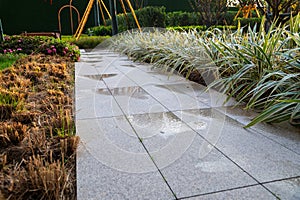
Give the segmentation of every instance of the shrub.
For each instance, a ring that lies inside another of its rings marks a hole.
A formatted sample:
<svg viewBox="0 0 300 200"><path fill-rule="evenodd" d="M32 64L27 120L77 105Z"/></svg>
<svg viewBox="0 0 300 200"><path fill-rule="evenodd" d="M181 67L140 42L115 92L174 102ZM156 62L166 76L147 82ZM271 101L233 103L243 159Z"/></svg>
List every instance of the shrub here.
<svg viewBox="0 0 300 200"><path fill-rule="evenodd" d="M99 44L108 38L110 36L101 36L103 37L95 36L82 36L77 40L73 37L62 37L62 40L65 41L69 42L69 43L77 45L80 49L90 49L94 48Z"/></svg>
<svg viewBox="0 0 300 200"><path fill-rule="evenodd" d="M234 19L237 13L236 11L229 11L225 13L223 23L227 24L228 25L234 25ZM240 12L239 17L242 17L242 13L241 14Z"/></svg>
<svg viewBox="0 0 300 200"><path fill-rule="evenodd" d="M195 31L199 32L205 30L206 28L206 27L202 25L203 26L199 26L199 25L197 26L181 26L167 27L167 30L179 31L181 32L185 31L186 32L191 31Z"/></svg>
<svg viewBox="0 0 300 200"><path fill-rule="evenodd" d="M195 25L199 25L199 16L194 12L186 12L178 11L176 12L171 12L167 13L166 18L166 26L186 26Z"/></svg>
<svg viewBox="0 0 300 200"><path fill-rule="evenodd" d="M111 25L107 26L100 25L102 26L93 27L88 29L87 32L91 34L89 35L100 36L111 36L112 34L112 29Z"/></svg>
<svg viewBox="0 0 300 200"><path fill-rule="evenodd" d="M136 14L140 22L141 27L166 27L166 11L165 7L146 7L142 9L136 11Z"/></svg>
<svg viewBox="0 0 300 200"><path fill-rule="evenodd" d="M196 26L181 26L167 27L167 30L171 30L183 32L182 31L188 32L191 31L195 31L200 32L208 29L203 25L198 25ZM217 28L223 30L235 30L238 28L235 26L230 26L216 25L218 26L214 26L209 29Z"/></svg>
<svg viewBox="0 0 300 200"><path fill-rule="evenodd" d="M165 27L166 25L166 16L165 7L145 7L143 8L135 11L135 13L139 21L141 27ZM119 32L120 32L131 29L137 28L137 26L131 13L127 13L127 15L129 24L128 26L127 21L125 15L126 14L118 14L117 17ZM111 25L111 19L107 20L107 25Z"/></svg>
<svg viewBox="0 0 300 200"><path fill-rule="evenodd" d="M78 47L67 42L49 37L34 36L36 37L28 36L6 36L4 41L0 43L0 53L5 54L11 53L14 54L26 54L28 55L38 53L43 53L47 55L57 55L70 57L72 60L76 61L79 59L80 53Z"/></svg>
<svg viewBox="0 0 300 200"><path fill-rule="evenodd" d="M254 27L256 25L257 27L261 27L260 26L262 19L263 18L238 18L234 21L234 25L238 25L239 22L242 27L247 26Z"/></svg>

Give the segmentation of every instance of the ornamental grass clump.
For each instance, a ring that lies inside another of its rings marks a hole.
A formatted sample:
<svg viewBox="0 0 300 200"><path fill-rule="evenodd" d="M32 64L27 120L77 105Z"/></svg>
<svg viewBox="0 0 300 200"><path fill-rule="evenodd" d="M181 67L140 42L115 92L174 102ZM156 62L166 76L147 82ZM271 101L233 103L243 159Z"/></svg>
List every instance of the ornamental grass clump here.
<svg viewBox="0 0 300 200"><path fill-rule="evenodd" d="M165 31L135 32L119 35L116 39L112 40L112 48L127 55L135 60L139 61L152 63L157 67L176 70L188 77L200 71L199 75L201 75L205 83L210 83L209 87L217 88L222 92L228 94L228 99L233 96L239 103L243 102L245 105L245 109L254 109L261 114L245 127L251 126L259 122L277 122L288 121L294 125L299 126L300 122L300 39L299 33L300 21L300 13L287 23L278 27L274 25L270 27L268 32L265 31L263 25L244 28L239 27L237 31L213 29L202 32L192 31L187 32ZM213 79L203 76L208 71L213 73Z"/></svg>
<svg viewBox="0 0 300 200"><path fill-rule="evenodd" d="M202 45L203 41L202 36L196 31L183 32L159 30L160 29L155 29L149 32L134 32L130 34L123 34L119 35L117 40L112 40L112 48L127 55L136 61L146 62L154 64L154 67L160 68L166 71L175 70L182 74L186 77L189 78L191 74L200 73L204 76L210 69L215 69L210 57L205 50L204 46ZM205 84L209 83L208 77L202 77L200 83Z"/></svg>
<svg viewBox="0 0 300 200"><path fill-rule="evenodd" d="M300 96L300 47L299 49L300 38L298 30L300 25L300 14L296 18L291 20L289 24L286 24L279 27L272 25L266 34L262 25L258 28L254 27L253 29L249 28L246 32L241 29L229 35L222 37L217 40L211 40L210 44L218 53L215 62L219 67L220 77L212 86L219 86L223 92L229 95L229 97L234 97L240 102L246 102L246 109L253 109L262 113L245 127L249 127L261 121L270 122L277 122L288 121L292 124L299 125L300 113L300 106L299 102Z"/></svg>

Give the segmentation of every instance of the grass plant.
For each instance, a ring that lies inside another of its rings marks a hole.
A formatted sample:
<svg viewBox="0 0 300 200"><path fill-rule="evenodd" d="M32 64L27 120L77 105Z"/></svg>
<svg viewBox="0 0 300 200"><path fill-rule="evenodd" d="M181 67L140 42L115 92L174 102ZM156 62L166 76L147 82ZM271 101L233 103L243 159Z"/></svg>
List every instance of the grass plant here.
<svg viewBox="0 0 300 200"><path fill-rule="evenodd" d="M253 109L262 113L245 127L249 127L260 122L277 122L288 121L294 125L300 125L300 105L299 101L300 97L300 37L299 33L300 21L300 14L292 19L288 23L279 26L272 25L267 33L263 25L245 28L238 26L237 31L215 29L199 32L191 30L187 32L167 31L135 32L128 34L122 34L112 41L112 48L127 55L133 59L139 61L152 63L156 66L166 70L171 68L185 74L188 78L194 70L201 71L212 70L218 73L218 78L208 87L214 87L227 94L228 98L233 97L239 102L246 103L245 109Z"/></svg>
<svg viewBox="0 0 300 200"><path fill-rule="evenodd" d="M2 70L13 65L15 62L16 61L24 55L14 54L0 54L0 70Z"/></svg>

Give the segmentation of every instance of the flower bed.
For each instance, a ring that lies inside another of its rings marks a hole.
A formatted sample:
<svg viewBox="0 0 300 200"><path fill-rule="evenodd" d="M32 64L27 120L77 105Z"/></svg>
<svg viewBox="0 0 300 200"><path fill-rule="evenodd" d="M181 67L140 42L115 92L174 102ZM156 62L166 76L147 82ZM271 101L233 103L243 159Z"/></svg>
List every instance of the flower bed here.
<svg viewBox="0 0 300 200"><path fill-rule="evenodd" d="M14 36L9 38L5 42L0 44L0 52L6 49L6 54L15 54L21 52L29 55L18 60L13 66L1 71L0 72L0 189L0 198L19 199L76 199L75 151L79 140L75 135L75 128L73 110L74 76L74 60L79 60L79 53L78 48L69 44L48 38L34 37L35 38Z"/></svg>
<svg viewBox="0 0 300 200"><path fill-rule="evenodd" d="M11 53L18 54L28 54L26 55L42 53L46 55L57 55L70 57L73 61L78 61L80 56L80 53L78 47L67 42L57 39L49 37L37 36L31 37L33 36L6 36L4 42L0 43L0 53L5 54Z"/></svg>

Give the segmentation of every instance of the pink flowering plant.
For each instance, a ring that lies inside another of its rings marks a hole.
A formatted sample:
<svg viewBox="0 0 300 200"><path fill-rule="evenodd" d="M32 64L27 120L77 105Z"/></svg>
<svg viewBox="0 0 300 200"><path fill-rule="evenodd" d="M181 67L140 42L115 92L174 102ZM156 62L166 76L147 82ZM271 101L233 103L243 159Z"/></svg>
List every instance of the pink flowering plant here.
<svg viewBox="0 0 300 200"><path fill-rule="evenodd" d="M44 45L40 46L40 51L45 54L48 55L58 55L66 57L70 57L73 61L78 61L80 56L80 52L78 47L76 45L68 43L68 42L57 39L52 38Z"/></svg>
<svg viewBox="0 0 300 200"><path fill-rule="evenodd" d="M34 36L36 37L20 36L6 36L4 41L0 43L0 54L28 54L26 55L41 53L48 55L57 55L65 57L69 57L74 61L78 61L80 56L80 52L77 46L61 40L48 37Z"/></svg>

